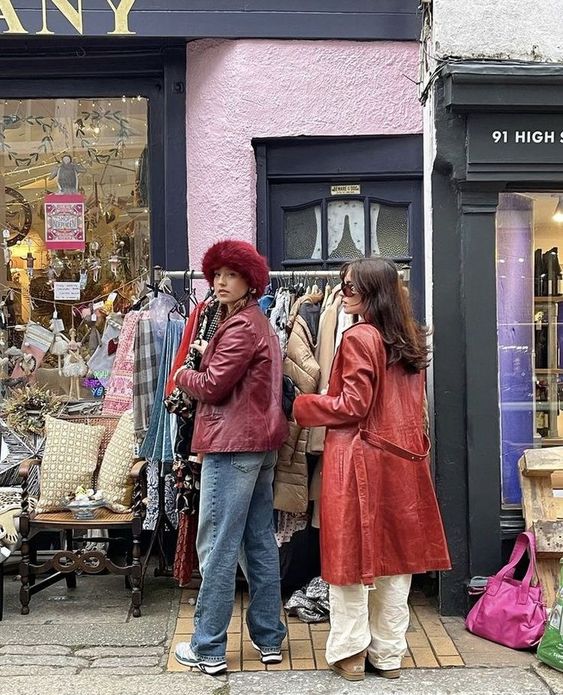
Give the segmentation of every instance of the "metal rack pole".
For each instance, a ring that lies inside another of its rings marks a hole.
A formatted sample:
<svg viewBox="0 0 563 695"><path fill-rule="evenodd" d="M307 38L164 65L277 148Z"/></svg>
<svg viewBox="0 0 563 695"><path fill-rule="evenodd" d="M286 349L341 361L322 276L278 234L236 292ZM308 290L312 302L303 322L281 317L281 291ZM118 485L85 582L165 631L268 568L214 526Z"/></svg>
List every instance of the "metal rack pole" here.
<svg viewBox="0 0 563 695"><path fill-rule="evenodd" d="M271 279L282 278L286 279L293 276L297 279L302 278L315 278L319 279L340 277L340 269L330 270L294 270L288 269L280 271L270 271L269 275ZM171 271L165 270L156 265L153 270L156 283L163 278L201 280L205 279L202 271L188 270L173 270ZM409 272L410 268L399 268L399 273L404 279L408 279ZM413 259L395 259L396 262L408 263Z"/></svg>
<svg viewBox="0 0 563 695"><path fill-rule="evenodd" d="M305 277L318 278L326 278L339 276L339 268L333 271L321 270L317 271L309 270L300 270L270 271L268 275L272 278L286 278L293 275L297 278ZM155 273L160 272L161 277L168 277L172 279L183 279L185 276L194 280L206 279L201 271L167 271L155 267Z"/></svg>

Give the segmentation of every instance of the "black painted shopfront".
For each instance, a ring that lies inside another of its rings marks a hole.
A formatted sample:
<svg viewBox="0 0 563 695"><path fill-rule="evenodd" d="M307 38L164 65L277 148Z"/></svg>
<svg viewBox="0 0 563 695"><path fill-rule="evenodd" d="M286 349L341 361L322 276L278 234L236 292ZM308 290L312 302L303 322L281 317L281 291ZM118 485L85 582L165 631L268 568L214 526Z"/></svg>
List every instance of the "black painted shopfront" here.
<svg viewBox="0 0 563 695"><path fill-rule="evenodd" d="M466 583L471 576L496 573L522 524L516 460L525 448L562 444L558 429L561 371L558 335L561 294L558 240L563 238L557 211L563 190L563 68L552 65L507 65L499 63L459 63L446 66L435 87L436 153L432 175L433 227L433 264L434 370L436 482L455 568L441 577L441 609L445 614L463 613L466 607Z"/></svg>

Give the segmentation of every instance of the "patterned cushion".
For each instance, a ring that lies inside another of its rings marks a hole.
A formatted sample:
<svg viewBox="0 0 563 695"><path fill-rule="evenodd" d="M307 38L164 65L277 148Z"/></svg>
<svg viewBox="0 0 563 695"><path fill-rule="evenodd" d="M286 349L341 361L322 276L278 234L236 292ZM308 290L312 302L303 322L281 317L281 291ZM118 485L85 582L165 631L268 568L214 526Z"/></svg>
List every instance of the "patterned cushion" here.
<svg viewBox="0 0 563 695"><path fill-rule="evenodd" d="M75 491L77 486L91 487L98 460L98 453L105 427L73 423L47 416L45 421L46 435L45 452L42 460L40 496L36 512L41 513L61 510L65 508L65 496Z"/></svg>
<svg viewBox="0 0 563 695"><path fill-rule="evenodd" d="M108 507L115 512L125 512L131 510L133 486L129 475L135 459L135 435L134 420L132 411L127 411L120 418L114 433L106 449L97 477L96 489L102 491Z"/></svg>

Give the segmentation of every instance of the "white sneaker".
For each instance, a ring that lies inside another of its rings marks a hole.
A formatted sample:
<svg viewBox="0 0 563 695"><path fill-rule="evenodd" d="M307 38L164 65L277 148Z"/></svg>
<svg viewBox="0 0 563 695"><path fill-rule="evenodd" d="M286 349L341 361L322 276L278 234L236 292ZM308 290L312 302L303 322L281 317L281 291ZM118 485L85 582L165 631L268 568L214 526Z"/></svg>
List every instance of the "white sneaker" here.
<svg viewBox="0 0 563 695"><path fill-rule="evenodd" d="M176 645L175 652L175 657L178 662L188 667L197 668L204 673L208 675L218 675L227 671L227 664L224 659L220 660L200 659L194 653L189 642L181 642Z"/></svg>
<svg viewBox="0 0 563 695"><path fill-rule="evenodd" d="M259 647L253 642L251 642L252 646L260 653L260 659L263 664L268 664L281 663L283 659L281 648L277 649L268 649L267 651L263 650Z"/></svg>

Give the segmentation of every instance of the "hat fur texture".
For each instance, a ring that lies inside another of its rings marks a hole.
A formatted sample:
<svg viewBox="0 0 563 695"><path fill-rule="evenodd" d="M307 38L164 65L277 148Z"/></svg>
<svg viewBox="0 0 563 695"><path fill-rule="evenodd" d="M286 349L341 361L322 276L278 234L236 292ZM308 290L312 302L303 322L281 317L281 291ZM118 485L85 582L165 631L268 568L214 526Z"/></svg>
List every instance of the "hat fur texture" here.
<svg viewBox="0 0 563 695"><path fill-rule="evenodd" d="M247 282L255 297L260 298L269 282L269 268L265 258L258 253L252 244L243 241L233 240L225 240L215 244L206 251L202 263L202 270L208 283L213 287L214 273L223 266L239 273Z"/></svg>

